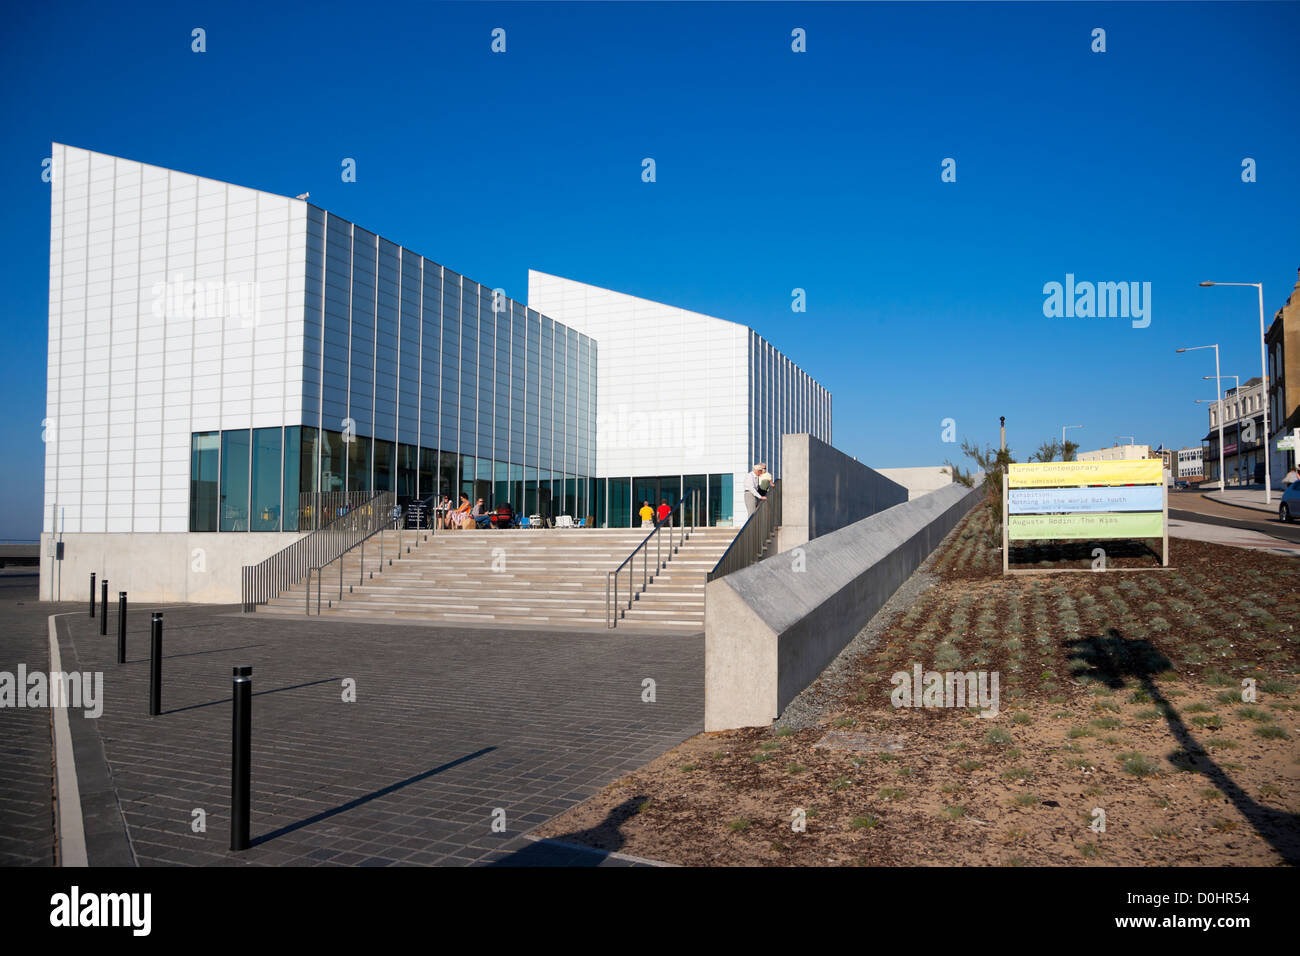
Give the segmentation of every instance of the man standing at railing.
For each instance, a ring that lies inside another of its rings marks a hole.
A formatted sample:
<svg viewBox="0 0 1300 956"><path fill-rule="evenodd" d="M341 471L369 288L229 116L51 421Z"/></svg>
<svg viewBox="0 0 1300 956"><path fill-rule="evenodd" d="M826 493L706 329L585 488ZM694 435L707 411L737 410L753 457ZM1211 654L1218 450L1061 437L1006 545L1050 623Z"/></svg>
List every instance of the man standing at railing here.
<svg viewBox="0 0 1300 956"><path fill-rule="evenodd" d="M760 486L760 482L766 471L766 463L757 463L745 477L743 485L744 489L744 497L747 514L752 514L757 510L758 504L766 499L766 495Z"/></svg>

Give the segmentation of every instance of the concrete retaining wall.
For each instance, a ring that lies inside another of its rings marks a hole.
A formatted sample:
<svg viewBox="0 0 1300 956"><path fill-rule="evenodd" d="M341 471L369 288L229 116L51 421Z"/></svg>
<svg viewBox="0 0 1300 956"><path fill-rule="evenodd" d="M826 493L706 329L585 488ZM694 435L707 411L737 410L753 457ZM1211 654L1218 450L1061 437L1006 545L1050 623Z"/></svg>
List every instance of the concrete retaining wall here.
<svg viewBox="0 0 1300 956"><path fill-rule="evenodd" d="M110 603L116 605L119 591L127 590L129 602L234 604L241 600L242 566L257 564L305 535L301 533L71 533L63 535L64 561L53 560L50 534L43 534L41 543L40 600L89 601L89 575L94 572L98 581L108 576Z"/></svg>
<svg viewBox="0 0 1300 956"><path fill-rule="evenodd" d="M809 434L787 434L782 437L782 524L777 536L777 552L783 552L908 500L908 492L906 488Z"/></svg>
<svg viewBox="0 0 1300 956"><path fill-rule="evenodd" d="M806 542L798 552L776 555L706 585L706 731L769 725L795 696L816 678L981 497L981 492L954 484L909 502L899 504L834 532Z"/></svg>
<svg viewBox="0 0 1300 956"><path fill-rule="evenodd" d="M878 469L878 473L906 488L910 499L915 499L952 483L951 470L948 466L928 466L924 467L913 467Z"/></svg>

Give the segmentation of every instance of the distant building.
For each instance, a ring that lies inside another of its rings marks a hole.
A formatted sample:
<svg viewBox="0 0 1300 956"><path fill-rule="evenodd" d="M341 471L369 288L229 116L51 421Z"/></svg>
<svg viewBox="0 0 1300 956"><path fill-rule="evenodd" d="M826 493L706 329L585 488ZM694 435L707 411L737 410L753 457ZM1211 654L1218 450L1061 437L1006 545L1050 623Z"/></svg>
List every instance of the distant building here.
<svg viewBox="0 0 1300 956"><path fill-rule="evenodd" d="M1255 376L1237 387L1226 389L1223 401L1209 408L1209 431L1203 440L1209 444L1204 453L1208 478L1218 483L1219 437L1218 431L1220 408L1223 416L1224 465L1228 485L1242 485L1254 482L1257 468L1262 480L1264 439L1264 400L1261 379Z"/></svg>
<svg viewBox="0 0 1300 956"><path fill-rule="evenodd" d="M1075 458L1079 461L1140 460L1152 457L1151 446L1144 444L1126 444L1113 446L1096 450L1078 453Z"/></svg>
<svg viewBox="0 0 1300 956"><path fill-rule="evenodd" d="M1198 483L1204 479L1203 447L1189 448L1185 447L1176 451L1176 470L1172 473L1176 480Z"/></svg>
<svg viewBox="0 0 1300 956"><path fill-rule="evenodd" d="M1283 307L1278 310L1265 336L1268 364L1270 446L1272 457L1270 464L1271 476L1275 482L1280 482L1290 469L1295 467L1296 455L1294 451L1276 449L1276 441L1300 427L1300 293L1300 270L1297 282Z"/></svg>

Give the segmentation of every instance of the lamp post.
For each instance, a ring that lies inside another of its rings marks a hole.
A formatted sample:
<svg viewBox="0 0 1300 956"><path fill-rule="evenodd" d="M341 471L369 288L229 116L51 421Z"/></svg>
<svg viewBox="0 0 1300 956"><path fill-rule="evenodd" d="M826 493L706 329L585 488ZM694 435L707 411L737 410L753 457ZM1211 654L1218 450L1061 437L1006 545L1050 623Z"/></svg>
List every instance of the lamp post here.
<svg viewBox="0 0 1300 956"><path fill-rule="evenodd" d="M1268 415L1268 382L1266 356L1264 316L1262 293L1262 283L1236 283L1203 281L1198 284L1204 288L1218 285L1229 286L1252 286L1257 289L1260 338L1263 421L1264 429L1263 444L1265 469L1264 490L1264 502L1271 507L1271 475L1269 445L1270 439Z"/></svg>
<svg viewBox="0 0 1300 956"><path fill-rule="evenodd" d="M1067 425L1062 427L1062 440L1061 444L1062 448L1062 460L1066 461L1066 450L1065 446L1066 442L1065 435L1066 429L1071 428L1078 428L1080 429L1085 426L1079 425Z"/></svg>
<svg viewBox="0 0 1300 956"><path fill-rule="evenodd" d="M1209 348L1213 348L1215 352L1216 379L1216 399L1220 404L1218 419L1220 474L1220 491L1226 490L1226 477L1224 469L1223 420L1222 402L1221 398L1222 394L1219 355L1219 348L1217 344L1198 347L1188 347L1175 349L1177 353L1181 353Z"/></svg>

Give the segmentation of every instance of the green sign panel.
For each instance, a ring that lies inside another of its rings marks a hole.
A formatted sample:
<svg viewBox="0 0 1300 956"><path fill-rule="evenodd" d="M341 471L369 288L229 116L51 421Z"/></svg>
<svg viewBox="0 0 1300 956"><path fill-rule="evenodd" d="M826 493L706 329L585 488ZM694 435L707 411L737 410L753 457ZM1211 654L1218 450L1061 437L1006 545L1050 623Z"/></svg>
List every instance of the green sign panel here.
<svg viewBox="0 0 1300 956"><path fill-rule="evenodd" d="M1063 539L1130 539L1161 538L1164 533L1163 516L1161 512L1149 513L1112 513L1040 515L1011 515L1008 519L1008 540Z"/></svg>

